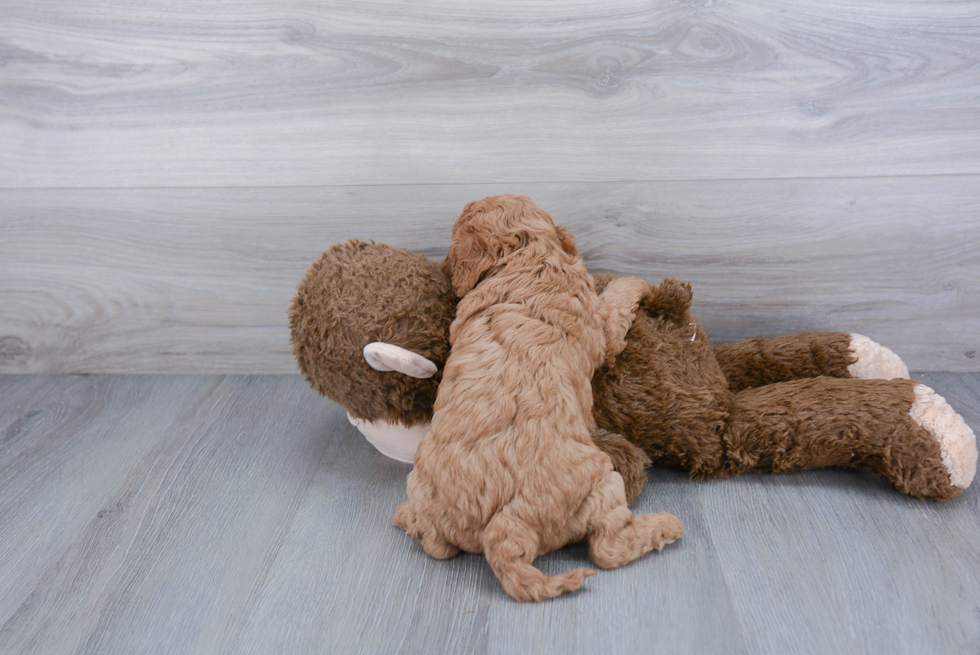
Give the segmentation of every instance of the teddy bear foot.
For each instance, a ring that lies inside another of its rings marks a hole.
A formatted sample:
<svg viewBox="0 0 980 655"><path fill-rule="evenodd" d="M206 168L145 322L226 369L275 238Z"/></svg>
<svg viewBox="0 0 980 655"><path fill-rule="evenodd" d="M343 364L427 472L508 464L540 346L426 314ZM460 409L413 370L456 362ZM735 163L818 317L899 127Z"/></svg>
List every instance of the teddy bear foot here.
<svg viewBox="0 0 980 655"><path fill-rule="evenodd" d="M848 371L852 377L863 379L893 379L897 378L910 379L909 370L899 356L887 348L862 335L851 333L850 352L858 361L848 366Z"/></svg>
<svg viewBox="0 0 980 655"><path fill-rule="evenodd" d="M942 462L949 475L950 484L959 489L966 489L975 477L978 455L974 433L961 416L954 411L944 398L925 385L917 384L914 388L915 400L908 412L918 425L927 430L934 436L940 445Z"/></svg>

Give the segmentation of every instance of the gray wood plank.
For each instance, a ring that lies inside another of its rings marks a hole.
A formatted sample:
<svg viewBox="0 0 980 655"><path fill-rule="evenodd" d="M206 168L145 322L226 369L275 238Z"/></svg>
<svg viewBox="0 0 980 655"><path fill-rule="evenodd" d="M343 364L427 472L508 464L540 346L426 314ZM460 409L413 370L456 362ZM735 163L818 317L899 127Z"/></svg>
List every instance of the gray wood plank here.
<svg viewBox="0 0 980 655"><path fill-rule="evenodd" d="M980 15L974 2L795 2L791 12L778 0L736 3L619 1L600 3L534 2L334 2L245 0L205 5L187 0L153 6L122 0L79 3L60 0L43 4L5 3L0 12L3 71L0 82L0 181L3 187L225 186L597 181L980 173L980 115L977 108L980 48Z"/></svg>
<svg viewBox="0 0 980 655"><path fill-rule="evenodd" d="M947 504L926 503L906 497L861 473L827 470L798 475L747 476L704 483L689 481L678 471L654 470L637 511L672 510L686 522L687 535L677 544L616 571L601 572L577 594L539 605L516 604L506 597L481 556L463 555L449 561L434 561L390 522L410 468L380 456L347 424L341 408L314 395L298 377L72 377L0 376L0 392L13 382L40 395L50 408L67 404L62 421L24 427L57 442L81 441L72 453L77 461L121 449L118 438L93 448L98 423L147 445L117 466L104 461L103 468L116 474L112 486L65 474L44 449L23 450L14 458L0 450L3 484L16 460L21 471L41 471L32 508L9 522L8 504L24 503L23 494L0 488L0 554L16 553L39 573L29 585L9 585L11 567L0 569L0 606L16 601L0 623L0 652L219 652L234 653L594 652L911 653L974 653L980 645L980 498L975 487ZM975 428L980 428L980 375L927 373L915 376L946 396ZM540 559L541 568L552 573L586 563L586 551L578 545ZM75 510L69 515L44 509L58 495ZM57 549L43 543L48 534L62 535ZM12 406L0 395L0 417ZM90 413L93 427L77 430ZM17 410L31 410L21 398Z"/></svg>
<svg viewBox="0 0 980 655"><path fill-rule="evenodd" d="M138 463L198 390L200 380L167 378L55 377L18 377L5 377L3 387L17 384L31 389L30 402L18 407L0 395L0 417L15 419L6 429L0 444L0 627L5 623L84 528L98 514L107 496L117 488L122 477Z"/></svg>
<svg viewBox="0 0 980 655"><path fill-rule="evenodd" d="M947 503L921 502L894 492L885 482L858 472L824 470L801 474L751 475L699 485L698 492L748 649L754 653L848 654L858 652L908 654L929 653L972 654L980 651L980 504L975 486ZM914 376L942 393L979 433L980 376L932 373Z"/></svg>
<svg viewBox="0 0 980 655"><path fill-rule="evenodd" d="M40 409L31 406L37 401L38 393L46 383L46 376L20 376L0 375L0 461L4 458L7 451L22 438L28 437L28 428L32 422L39 420L43 413Z"/></svg>
<svg viewBox="0 0 980 655"><path fill-rule="evenodd" d="M442 258L448 245L451 224L466 201L504 192L527 193L574 231L590 269L636 275L655 281L669 275L693 281L696 310L716 342L808 330L843 330L864 333L895 349L916 370L980 371L980 232L978 225L980 176L941 177L571 184L456 185L263 189L0 190L0 372L62 372L290 373L296 369L288 341L286 310L304 270L328 245L351 238L374 239Z"/></svg>
<svg viewBox="0 0 980 655"><path fill-rule="evenodd" d="M838 470L780 476L745 476L700 490L711 532L750 653L846 654L851 653L976 653L980 643L980 617L976 615L979 559L975 489L965 498L943 505L926 504L900 495L876 481Z"/></svg>
<svg viewBox="0 0 980 655"><path fill-rule="evenodd" d="M645 511L672 511L685 518L688 534L676 545L615 571L604 571L589 580L581 592L539 605L516 604L505 594L482 556L463 554L449 561L435 561L389 521L405 494L405 478L410 468L379 456L352 428L345 428L335 437L344 443L326 465L320 469L238 640L228 643L227 653L297 653L327 651L334 653L526 652L555 653L626 652L666 646L685 652L741 652L733 610L691 486L680 473L657 472L637 507ZM535 563L549 574L588 564L587 549L578 545L542 558Z"/></svg>
<svg viewBox="0 0 980 655"><path fill-rule="evenodd" d="M446 652L465 652L484 624L492 573L480 566L476 558L463 557L447 562L436 562L417 549L405 534L391 525L391 517L405 494L405 477L411 467L380 456L350 425L339 410L329 424L330 450L326 453L277 555L246 615L242 617L239 634L225 644L225 653L400 652L409 639L420 639Z"/></svg>
<svg viewBox="0 0 980 655"><path fill-rule="evenodd" d="M94 495L103 509L83 514L85 527L56 563L50 563L44 576L0 631L0 650L7 652L91 652L96 653L215 652L236 629L239 613L249 606L249 593L259 586L281 542L283 530L291 524L297 498L309 483L324 448L330 446L321 433L323 417L337 410L304 388L297 377L206 379L206 387L128 474L120 471L114 492ZM181 377L169 379L192 389L202 379Z"/></svg>
<svg viewBox="0 0 980 655"><path fill-rule="evenodd" d="M686 534L675 544L614 571L602 571L588 582L586 594L560 600L566 605L548 603L527 608L498 593L492 600L488 625L489 637L487 652L504 654L520 651L539 653L629 653L634 652L751 653L741 634L737 609L727 587L721 558L710 538L710 525L696 493L698 483L690 481L682 471L650 470L648 485L633 507L634 512L669 511L683 520ZM562 565L550 570L551 560L542 565L547 572L588 565L587 548L581 546L561 551L551 557Z"/></svg>

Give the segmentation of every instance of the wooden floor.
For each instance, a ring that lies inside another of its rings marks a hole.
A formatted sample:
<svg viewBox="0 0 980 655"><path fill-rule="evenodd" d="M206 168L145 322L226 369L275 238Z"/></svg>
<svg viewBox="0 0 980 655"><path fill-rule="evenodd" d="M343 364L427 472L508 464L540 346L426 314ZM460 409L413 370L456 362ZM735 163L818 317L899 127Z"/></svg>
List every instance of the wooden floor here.
<svg viewBox="0 0 980 655"><path fill-rule="evenodd" d="M924 503L899 494L880 481L859 472L828 470L795 475L745 476L728 481L692 482L676 471L654 470L636 509L671 511L683 519L688 533L678 543L620 569L590 578L580 593L539 605L520 605L505 595L481 556L463 555L444 563L429 558L405 534L390 525L409 468L376 454L348 423L341 408L315 395L299 376L0 376L0 652L5 653L580 653L980 653L980 494L975 487L947 504ZM916 377L941 392L976 430L980 427L980 374L923 374ZM577 545L538 560L547 573L586 563L586 550Z"/></svg>

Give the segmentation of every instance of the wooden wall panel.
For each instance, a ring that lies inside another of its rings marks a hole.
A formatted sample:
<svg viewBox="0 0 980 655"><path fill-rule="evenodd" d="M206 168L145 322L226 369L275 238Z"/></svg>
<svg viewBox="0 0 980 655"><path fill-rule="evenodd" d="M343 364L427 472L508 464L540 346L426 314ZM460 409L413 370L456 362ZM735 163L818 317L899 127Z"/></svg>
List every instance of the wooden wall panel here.
<svg viewBox="0 0 980 655"><path fill-rule="evenodd" d="M299 275L322 248L350 237L374 238L442 256L451 221L466 200L515 190L532 195L577 230L590 266L654 278L670 273L695 281L698 308L718 341L804 329L859 329L893 346L918 369L977 370L980 138L980 14L976 2L784 2L505 0L499 2L238 0L216 3L54 0L0 5L0 371L284 372L292 370L284 314Z"/></svg>
<svg viewBox="0 0 980 655"><path fill-rule="evenodd" d="M289 347L286 312L295 287L309 263L330 244L357 237L409 248L440 260L447 250L451 224L466 201L508 191L530 195L575 233L590 269L642 276L654 282L669 275L694 282L695 308L716 342L811 329L859 331L894 348L914 370L980 371L980 200L978 175L814 180L680 181L637 183L388 186L285 188L0 190L0 372L185 372L282 373L296 370Z"/></svg>
<svg viewBox="0 0 980 655"><path fill-rule="evenodd" d="M980 174L980 13L975 2L894 1L866 3L764 0L753 2L614 0L609 2L525 1L454 2L239 0L218 3L55 0L43 3L5 3L0 12L0 187L254 186L599 181L943 174Z"/></svg>

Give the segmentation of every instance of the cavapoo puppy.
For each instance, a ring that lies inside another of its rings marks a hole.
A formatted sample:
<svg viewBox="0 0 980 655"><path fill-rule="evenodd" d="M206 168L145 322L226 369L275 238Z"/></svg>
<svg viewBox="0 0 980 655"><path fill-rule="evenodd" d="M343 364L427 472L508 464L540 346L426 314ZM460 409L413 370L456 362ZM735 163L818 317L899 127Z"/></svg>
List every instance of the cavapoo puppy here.
<svg viewBox="0 0 980 655"><path fill-rule="evenodd" d="M450 558L461 550L484 554L508 594L519 600L544 600L576 589L596 571L582 567L550 578L531 565L534 558L587 537L590 557L600 568L615 568L679 538L684 530L678 518L665 513L632 516L627 504L622 477L614 471L610 458L594 445L591 378L595 369L618 354L646 283L629 277L613 281L600 298L577 252L573 236L527 197L501 196L467 204L453 228L451 249L442 267L461 299L450 333L451 350L438 391L430 430L419 445L407 484L408 500L399 507L393 519L434 558Z"/></svg>

